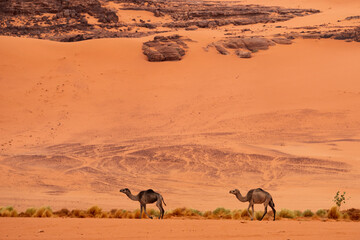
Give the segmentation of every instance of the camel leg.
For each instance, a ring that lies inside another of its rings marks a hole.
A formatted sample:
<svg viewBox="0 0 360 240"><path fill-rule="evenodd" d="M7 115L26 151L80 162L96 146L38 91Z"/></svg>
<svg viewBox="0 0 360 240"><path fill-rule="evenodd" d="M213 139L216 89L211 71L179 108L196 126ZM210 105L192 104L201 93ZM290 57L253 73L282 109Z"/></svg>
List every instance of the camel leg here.
<svg viewBox="0 0 360 240"><path fill-rule="evenodd" d="M266 203L265 208L265 210L263 215L261 219L260 220L260 221L263 220L263 219L267 212L267 209L268 205Z"/></svg>
<svg viewBox="0 0 360 240"><path fill-rule="evenodd" d="M273 211L274 217L273 221L275 221L276 213L276 211L274 207L270 204L270 208L271 207Z"/></svg>
<svg viewBox="0 0 360 240"><path fill-rule="evenodd" d="M251 215L249 210L252 205L250 202L247 210L248 212L248 213L251 218L252 221L253 219L252 215Z"/></svg>
<svg viewBox="0 0 360 240"><path fill-rule="evenodd" d="M143 207L144 206L140 205L140 220L142 217Z"/></svg>
<svg viewBox="0 0 360 240"><path fill-rule="evenodd" d="M252 212L253 216L252 220L255 218L254 205L253 203L252 206Z"/></svg>
<svg viewBox="0 0 360 240"><path fill-rule="evenodd" d="M160 211L159 219L162 219L164 214L164 210L162 206L161 200L157 202L156 205L159 209Z"/></svg>
<svg viewBox="0 0 360 240"><path fill-rule="evenodd" d="M146 210L146 203L144 206L144 211L148 218L149 217L151 220L152 218L152 216L148 215L147 211Z"/></svg>

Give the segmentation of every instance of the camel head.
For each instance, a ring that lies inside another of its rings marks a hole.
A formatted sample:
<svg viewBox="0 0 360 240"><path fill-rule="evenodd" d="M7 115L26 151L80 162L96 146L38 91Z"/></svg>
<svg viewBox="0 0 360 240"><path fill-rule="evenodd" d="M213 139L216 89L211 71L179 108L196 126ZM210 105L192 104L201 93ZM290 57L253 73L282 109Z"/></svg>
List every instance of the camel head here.
<svg viewBox="0 0 360 240"><path fill-rule="evenodd" d="M237 189L233 189L235 190L230 190L229 193L232 194L236 195L241 192Z"/></svg>
<svg viewBox="0 0 360 240"><path fill-rule="evenodd" d="M130 193L130 190L127 188L123 188L125 189L120 189L120 192L125 193L125 194Z"/></svg>

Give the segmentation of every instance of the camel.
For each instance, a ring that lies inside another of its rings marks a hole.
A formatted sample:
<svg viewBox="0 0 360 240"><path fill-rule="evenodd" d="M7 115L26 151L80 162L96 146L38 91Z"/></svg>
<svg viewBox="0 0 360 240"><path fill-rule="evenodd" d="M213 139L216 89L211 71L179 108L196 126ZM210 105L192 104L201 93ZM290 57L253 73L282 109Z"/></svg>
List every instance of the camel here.
<svg viewBox="0 0 360 240"><path fill-rule="evenodd" d="M153 218L152 217L148 215L147 211L146 210L146 204L148 204L156 202L156 206L160 209L160 214L159 219L162 219L164 215L164 211L165 212L162 205L163 202L166 207L166 205L163 198L160 194L155 192L151 189L144 191L139 192L136 196L131 194L131 192L128 188L124 188L119 191L127 195L131 200L138 201L140 202L140 218L141 220L143 208L145 213L151 220Z"/></svg>
<svg viewBox="0 0 360 240"><path fill-rule="evenodd" d="M260 188L256 188L258 189L251 189L244 198L238 189L236 189L229 191L230 194L234 194L240 202L249 202L249 206L247 210L252 221L254 218L254 204L260 204L264 203L265 209L264 214L260 220L261 221L267 213L267 209L268 205L272 208L274 214L274 218L273 220L275 221L276 212L274 203L271 195L267 192ZM252 212L253 214L251 215L249 210L251 206L252 208Z"/></svg>

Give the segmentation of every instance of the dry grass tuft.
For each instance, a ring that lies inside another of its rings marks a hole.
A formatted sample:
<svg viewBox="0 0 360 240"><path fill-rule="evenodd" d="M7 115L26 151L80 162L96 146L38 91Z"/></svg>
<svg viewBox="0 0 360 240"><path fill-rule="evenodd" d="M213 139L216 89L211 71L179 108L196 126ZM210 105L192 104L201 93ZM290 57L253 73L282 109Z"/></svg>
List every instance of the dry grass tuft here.
<svg viewBox="0 0 360 240"><path fill-rule="evenodd" d="M18 217L18 213L17 212L13 207L9 206L8 207L4 207L0 208L0 217Z"/></svg>
<svg viewBox="0 0 360 240"><path fill-rule="evenodd" d="M218 219L230 219L232 218L231 211L228 209L226 209L222 207L216 209L212 212L213 218Z"/></svg>
<svg viewBox="0 0 360 240"><path fill-rule="evenodd" d="M304 216L303 215L303 213L299 210L294 210L294 215L296 218Z"/></svg>
<svg viewBox="0 0 360 240"><path fill-rule="evenodd" d="M86 212L82 210L75 209L71 211L69 216L73 218L85 218L86 216Z"/></svg>
<svg viewBox="0 0 360 240"><path fill-rule="evenodd" d="M52 217L53 215L53 213L50 207L42 207L38 209L37 209L35 213L31 216L34 217L42 217L40 218Z"/></svg>
<svg viewBox="0 0 360 240"><path fill-rule="evenodd" d="M331 219L339 219L341 216L341 214L338 207L337 206L333 206L329 211L328 214L328 218Z"/></svg>
<svg viewBox="0 0 360 240"><path fill-rule="evenodd" d="M344 215L345 213L349 216L350 220L355 221L359 221L360 219L360 209L350 208L352 209L349 209L345 211L344 210Z"/></svg>
<svg viewBox="0 0 360 240"><path fill-rule="evenodd" d="M68 209L64 208L58 211L54 212L53 213L53 214L59 217L66 217L70 216L70 211Z"/></svg>
<svg viewBox="0 0 360 240"><path fill-rule="evenodd" d="M242 210L233 210L231 214L232 215L232 219L237 220L241 219L241 216Z"/></svg>
<svg viewBox="0 0 360 240"><path fill-rule="evenodd" d="M243 211L242 209L241 218L246 219L250 219L250 216L247 210L248 209L244 209ZM251 209L250 212L251 213L252 213Z"/></svg>
<svg viewBox="0 0 360 240"><path fill-rule="evenodd" d="M97 206L93 206L86 211L88 212L86 212L89 217L94 217L98 218L101 217L102 213L102 209Z"/></svg>
<svg viewBox="0 0 360 240"><path fill-rule="evenodd" d="M323 209L319 209L315 214L316 214L316 216L323 218L325 218L326 217L328 213L327 210Z"/></svg>
<svg viewBox="0 0 360 240"><path fill-rule="evenodd" d="M314 213L310 210L308 209L303 212L303 217L313 217L314 215Z"/></svg>
<svg viewBox="0 0 360 240"><path fill-rule="evenodd" d="M291 219L295 218L295 216L294 212L288 209L282 209L278 214L279 217L282 218L287 218Z"/></svg>
<svg viewBox="0 0 360 240"><path fill-rule="evenodd" d="M262 217L264 213L263 211L259 211L255 212L255 218L256 220L260 220Z"/></svg>

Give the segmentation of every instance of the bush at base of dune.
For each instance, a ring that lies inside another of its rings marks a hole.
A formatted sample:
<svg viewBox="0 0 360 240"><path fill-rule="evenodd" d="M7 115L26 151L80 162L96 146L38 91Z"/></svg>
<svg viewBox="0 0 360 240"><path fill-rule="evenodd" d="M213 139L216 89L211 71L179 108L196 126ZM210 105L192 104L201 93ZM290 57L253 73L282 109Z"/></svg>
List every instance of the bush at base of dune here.
<svg viewBox="0 0 360 240"><path fill-rule="evenodd" d="M334 219L336 220L340 218L341 216L341 214L338 207L337 206L333 206L329 211L327 215L329 219Z"/></svg>
<svg viewBox="0 0 360 240"><path fill-rule="evenodd" d="M313 217L314 215L314 213L310 210L308 209L303 212L303 217Z"/></svg>

